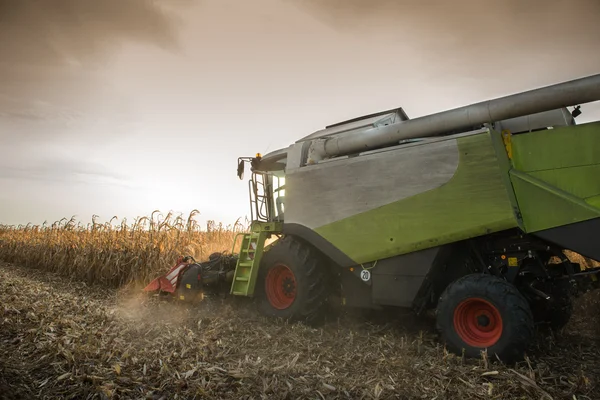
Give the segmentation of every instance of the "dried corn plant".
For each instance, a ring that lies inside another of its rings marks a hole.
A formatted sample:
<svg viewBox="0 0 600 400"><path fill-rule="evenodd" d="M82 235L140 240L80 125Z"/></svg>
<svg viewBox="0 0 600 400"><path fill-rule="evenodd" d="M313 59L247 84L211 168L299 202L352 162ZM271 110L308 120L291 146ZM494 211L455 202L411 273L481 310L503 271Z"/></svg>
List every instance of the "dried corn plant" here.
<svg viewBox="0 0 600 400"><path fill-rule="evenodd" d="M591 259L584 257L574 252L570 251L565 251L565 255L573 262L581 265L582 269L595 268L600 267L600 262L595 261Z"/></svg>
<svg viewBox="0 0 600 400"><path fill-rule="evenodd" d="M115 217L103 224L97 222L98 216L94 215L90 224L84 225L73 218L60 220L52 224L17 226L0 225L0 259L9 262L29 267L39 268L91 283L97 283L112 287L117 287L131 283L143 284L169 268L180 255L190 255L201 261L214 252L231 252L236 234L247 231L250 222L237 220L234 224L226 226L209 220L204 230L194 218L200 211L193 210L187 218L171 213L164 215L157 209L150 216L138 217L130 226L125 219L120 221ZM569 258L587 268L600 265L573 252L565 252Z"/></svg>
<svg viewBox="0 0 600 400"><path fill-rule="evenodd" d="M0 226L0 259L24 266L43 269L90 283L96 283L112 287L118 287L126 284L147 282L170 267L180 255L190 255L199 260L207 258L212 252L231 252L234 238L239 233L247 230L248 222L243 223L239 220L232 225L225 226L209 220L204 230L194 218L199 212L194 209L187 218L169 213L165 215L156 210L150 216L138 218L131 225L125 220L120 221L115 217L103 224L97 222L98 216L94 215L91 223L84 225L73 218L69 219L64 218L50 225Z"/></svg>

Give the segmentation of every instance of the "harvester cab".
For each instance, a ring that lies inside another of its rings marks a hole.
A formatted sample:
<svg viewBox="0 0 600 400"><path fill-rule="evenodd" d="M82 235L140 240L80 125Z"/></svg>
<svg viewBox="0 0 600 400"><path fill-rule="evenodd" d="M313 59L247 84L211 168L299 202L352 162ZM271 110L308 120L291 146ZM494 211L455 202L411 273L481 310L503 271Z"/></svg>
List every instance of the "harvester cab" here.
<svg viewBox="0 0 600 400"><path fill-rule="evenodd" d="M257 222L283 222L285 198L285 164L281 163L275 163L268 169L258 169L262 158L260 152L254 157L239 157L238 162L237 174L241 181L244 177L246 163L251 165L251 178L248 182L251 218L252 223Z"/></svg>
<svg viewBox="0 0 600 400"><path fill-rule="evenodd" d="M249 232L239 234L235 237L232 253L239 253L239 256L230 291L232 295L243 296L253 296L261 260L267 241L274 235L278 236L281 234L284 215L285 199L285 184L284 165L277 163L266 169L259 168L262 157L260 153L253 157L242 157L238 159L237 173L239 178L244 179L245 165L249 163L251 170L251 176L248 182L251 222ZM236 252L236 247L241 239L240 250Z"/></svg>
<svg viewBox="0 0 600 400"><path fill-rule="evenodd" d="M250 165L252 174L248 182L252 224L250 230L236 238L233 251L239 255L230 291L233 295L255 297L260 311L265 315L312 322L321 319L330 295L340 296L342 305L367 308L396 307L411 308L418 314L435 309L438 329L449 350L475 357L484 349L504 360L520 358L532 337L534 323L560 328L569 321L573 289L597 286L599 268L592 261L580 262L566 256L566 250L579 254L582 260L600 260L600 121L578 125L574 122L581 110L567 108L600 100L600 75L596 75L413 119L400 107L334 124L268 154L238 159L238 177L243 178L246 164ZM267 247L265 242L272 236L279 238Z"/></svg>

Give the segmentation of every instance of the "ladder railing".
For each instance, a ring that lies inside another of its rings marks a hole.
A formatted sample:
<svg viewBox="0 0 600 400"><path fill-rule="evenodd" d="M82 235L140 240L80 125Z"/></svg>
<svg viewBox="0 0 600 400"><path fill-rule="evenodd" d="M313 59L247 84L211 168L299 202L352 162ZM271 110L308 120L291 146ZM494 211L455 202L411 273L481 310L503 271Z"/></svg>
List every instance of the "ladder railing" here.
<svg viewBox="0 0 600 400"><path fill-rule="evenodd" d="M270 197L268 189L265 183L266 175L254 173L251 180L249 180L249 193L251 217L251 222L257 221L266 222L270 220Z"/></svg>

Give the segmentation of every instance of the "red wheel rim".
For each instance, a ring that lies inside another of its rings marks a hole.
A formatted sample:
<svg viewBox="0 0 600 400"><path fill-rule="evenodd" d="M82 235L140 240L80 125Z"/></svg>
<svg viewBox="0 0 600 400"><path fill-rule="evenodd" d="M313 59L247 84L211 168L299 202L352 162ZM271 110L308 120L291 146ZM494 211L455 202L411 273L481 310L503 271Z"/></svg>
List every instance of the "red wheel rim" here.
<svg viewBox="0 0 600 400"><path fill-rule="evenodd" d="M281 264L279 264L269 270L266 279L265 286L267 298L273 307L280 310L288 308L294 302L296 295L296 282L295 277L290 268Z"/></svg>
<svg viewBox="0 0 600 400"><path fill-rule="evenodd" d="M492 346L500 339L503 329L502 318L497 308L488 301L478 298L471 298L461 302L455 310L454 315L454 326L457 333L464 342L473 347L487 348Z"/></svg>

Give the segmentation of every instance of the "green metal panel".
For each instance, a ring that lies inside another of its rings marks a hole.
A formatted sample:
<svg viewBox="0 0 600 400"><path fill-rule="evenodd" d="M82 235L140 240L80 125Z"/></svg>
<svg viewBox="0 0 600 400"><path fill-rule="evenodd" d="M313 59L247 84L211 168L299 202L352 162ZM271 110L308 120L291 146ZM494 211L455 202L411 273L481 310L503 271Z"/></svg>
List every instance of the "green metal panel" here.
<svg viewBox="0 0 600 400"><path fill-rule="evenodd" d="M588 198L586 200L587 203L596 208L600 209L600 195L598 196L596 196Z"/></svg>
<svg viewBox="0 0 600 400"><path fill-rule="evenodd" d="M513 161L514 168L510 174L526 231L533 232L594 218L600 216L600 122L591 123L517 135L512 137Z"/></svg>
<svg viewBox="0 0 600 400"><path fill-rule="evenodd" d="M491 137L500 170L500 175L512 207L516 222L523 231L524 227L517 201L510 177L509 173L512 168L512 162L510 158L501 132L491 130Z"/></svg>
<svg viewBox="0 0 600 400"><path fill-rule="evenodd" d="M512 137L513 158L513 164L516 169L526 172L540 171L579 166L600 164L600 122L595 122L574 126L562 127L550 130L539 131L516 135Z"/></svg>
<svg viewBox="0 0 600 400"><path fill-rule="evenodd" d="M593 207L581 199L533 177L527 174L514 170L510 173L524 223L527 232L533 232L582 221L600 216L600 210Z"/></svg>
<svg viewBox="0 0 600 400"><path fill-rule="evenodd" d="M238 296L253 296L260 264L265 247L265 242L272 234L281 233L282 224L273 222L254 222L251 227L250 232L237 235L234 241L234 248L237 241L237 236L242 236L243 238L235 271L230 291L231 294ZM235 254L235 247L233 252Z"/></svg>
<svg viewBox="0 0 600 400"><path fill-rule="evenodd" d="M593 165L585 165L540 171L530 172L531 176L536 178L580 198L588 198L600 195L600 163Z"/></svg>
<svg viewBox="0 0 600 400"><path fill-rule="evenodd" d="M351 258L358 263L362 263L419 250L493 232L512 228L517 226L509 198L489 132L457 138L460 160L458 168L452 179L441 187L317 228L318 233Z"/></svg>

